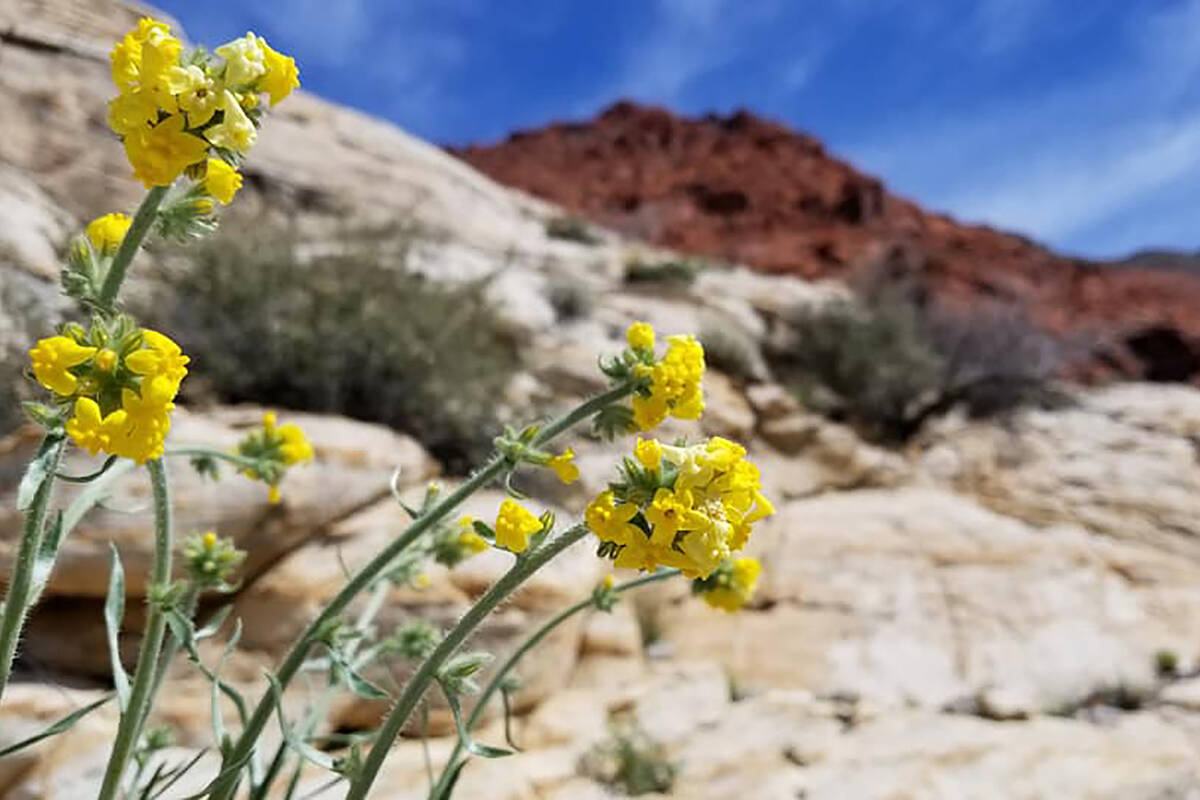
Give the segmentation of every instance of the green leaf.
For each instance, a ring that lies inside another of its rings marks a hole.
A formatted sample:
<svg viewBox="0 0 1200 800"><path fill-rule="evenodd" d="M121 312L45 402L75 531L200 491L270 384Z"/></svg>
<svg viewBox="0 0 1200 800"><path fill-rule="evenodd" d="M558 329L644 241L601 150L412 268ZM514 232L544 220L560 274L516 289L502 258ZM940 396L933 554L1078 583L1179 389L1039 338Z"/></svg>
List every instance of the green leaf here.
<svg viewBox="0 0 1200 800"><path fill-rule="evenodd" d="M216 634L228 618L233 609L232 604L227 604L218 610L204 627L196 631L194 635L195 639L199 641L210 638Z"/></svg>
<svg viewBox="0 0 1200 800"><path fill-rule="evenodd" d="M451 690L439 678L439 683L448 702L455 722L459 740L465 750L477 756L485 758L498 758L510 756L515 753L511 750L481 745L472 740L462 718L461 709L457 694Z"/></svg>
<svg viewBox="0 0 1200 800"><path fill-rule="evenodd" d="M367 699L390 699L390 694L364 678L348 665L343 664L341 666L349 687L355 694Z"/></svg>
<svg viewBox="0 0 1200 800"><path fill-rule="evenodd" d="M63 512L59 510L55 515L38 548L31 572L31 587L30 604L36 603L48 581L56 560L58 551L64 536Z"/></svg>
<svg viewBox="0 0 1200 800"><path fill-rule="evenodd" d="M264 671L269 683L278 717L281 731L288 746L304 759L328 771L334 771L335 763L333 758L296 737L294 730L287 723L283 713L282 689L275 675L268 671Z"/></svg>
<svg viewBox="0 0 1200 800"><path fill-rule="evenodd" d="M38 492L42 487L45 481L51 479L51 464L56 460L63 443L62 434L56 435L47 434L38 452L28 466L20 482L17 493L17 507L19 511L24 511L29 508Z"/></svg>
<svg viewBox="0 0 1200 800"><path fill-rule="evenodd" d="M125 586L123 569L117 548L110 543L112 557L108 589L104 607L104 618L113 680L120 711L124 713L128 705L130 690L129 677L121 662L119 648L119 633L123 618L125 606Z"/></svg>
<svg viewBox="0 0 1200 800"><path fill-rule="evenodd" d="M215 741L221 742L226 738L226 734L223 718L220 712L219 699L221 692L231 693L240 700L242 696L230 687L226 686L219 676L227 659L240 639L241 633L241 623L240 619L235 622L234 630L221 653L214 669L211 674L211 692L210 696L211 722Z"/></svg>
<svg viewBox="0 0 1200 800"><path fill-rule="evenodd" d="M465 766L469 760L464 758L459 760L452 766L447 768L447 776L446 783L438 789L435 794L431 794L429 800L449 800Z"/></svg>
<svg viewBox="0 0 1200 800"><path fill-rule="evenodd" d="M0 750L0 758L22 750L47 738L64 732L85 716L106 703L115 695L106 695L106 696L74 711L60 719L39 733L8 746Z"/></svg>

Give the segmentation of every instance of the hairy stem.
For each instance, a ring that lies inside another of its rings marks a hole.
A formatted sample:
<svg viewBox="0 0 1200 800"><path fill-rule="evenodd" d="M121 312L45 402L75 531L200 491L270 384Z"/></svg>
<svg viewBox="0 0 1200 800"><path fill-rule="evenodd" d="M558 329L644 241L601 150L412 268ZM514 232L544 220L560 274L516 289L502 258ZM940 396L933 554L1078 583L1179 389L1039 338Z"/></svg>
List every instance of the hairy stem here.
<svg viewBox="0 0 1200 800"><path fill-rule="evenodd" d="M362 771L354 780L345 800L363 800L367 795L393 743L443 665L491 612L498 605L535 572L563 551L583 538L589 532L585 525L577 525L533 552L521 556L511 569L483 594L439 644L408 681L403 692L379 730L364 763Z"/></svg>
<svg viewBox="0 0 1200 800"><path fill-rule="evenodd" d="M412 523L404 532L356 573L302 633L280 664L276 676L281 688L286 688L302 666L315 634L342 612L357 595L369 588L405 549L477 491L489 484L512 467L505 457L496 455L454 491L432 506ZM585 402L540 429L530 445L534 447L544 445L566 430L633 391L630 385L622 384ZM234 764L246 760L274 710L273 692L265 692L223 765ZM215 784L210 794L211 800L231 800L240 780L240 773L234 772Z"/></svg>
<svg viewBox="0 0 1200 800"><path fill-rule="evenodd" d="M0 620L0 700L10 676L19 638L31 603L34 589L34 571L44 535L46 516L53 485L65 445L65 439L48 435L43 441L37 458L45 458L46 468L29 507L25 513L22 534Z"/></svg>
<svg viewBox="0 0 1200 800"><path fill-rule="evenodd" d="M562 624L576 614L594 606L594 598L589 596L569 606L548 620L518 646L495 672L489 682L481 692L474 707L465 724L468 733L477 725L490 699L500 688L506 678L525 655ZM625 582L614 587L612 593L619 594L649 584L668 579L682 573L676 569L666 569ZM463 743L460 738L455 744L439 779L430 793L430 797L440 797L452 775L454 766L463 749Z"/></svg>
<svg viewBox="0 0 1200 800"><path fill-rule="evenodd" d="M156 218L158 210L166 194L168 187L156 186L149 190L140 205L105 275L97 301L101 309L112 310L129 266L149 231Z"/></svg>
<svg viewBox="0 0 1200 800"><path fill-rule="evenodd" d="M127 707L121 717L116 736L106 769L98 800L112 800L117 796L125 770L138 742L153 696L166 627L166 613L161 603L149 598L149 610ZM149 585L151 592L155 589L165 590L170 582L172 549L171 532L172 523L169 489L166 471L161 458L146 463L151 480L155 515L155 545L153 569Z"/></svg>

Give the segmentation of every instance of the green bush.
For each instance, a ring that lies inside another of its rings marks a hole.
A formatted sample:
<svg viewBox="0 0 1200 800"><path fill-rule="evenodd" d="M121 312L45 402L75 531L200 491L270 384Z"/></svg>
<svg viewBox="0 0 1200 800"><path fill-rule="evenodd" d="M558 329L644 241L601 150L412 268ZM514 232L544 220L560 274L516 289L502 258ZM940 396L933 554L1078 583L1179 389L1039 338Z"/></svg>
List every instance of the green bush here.
<svg viewBox="0 0 1200 800"><path fill-rule="evenodd" d="M637 796L656 792L670 793L679 768L667 758L664 748L629 720L615 720L612 725L609 738L597 744L581 758L580 771L587 776L612 786L628 796Z"/></svg>
<svg viewBox="0 0 1200 800"><path fill-rule="evenodd" d="M599 241L586 222L576 217L570 216L557 216L547 220L545 224L546 235L552 238L576 242L581 244L590 245L596 245Z"/></svg>
<svg viewBox="0 0 1200 800"><path fill-rule="evenodd" d="M742 380L763 380L768 376L765 362L759 345L752 335L730 320L714 316L703 319L699 339L704 348L706 361L709 365L730 376Z"/></svg>
<svg viewBox="0 0 1200 800"><path fill-rule="evenodd" d="M178 340L192 357L193 378L183 386L194 401L201 392L225 402L252 402L306 411L335 412L363 420L381 422L413 435L450 468L460 471L487 455L503 415L497 402L518 362L516 348L483 298L483 283L448 286L407 270L407 257L416 233L410 230L341 232L313 252L286 231L229 231L171 260L156 276L152 302L137 310L148 326L158 326Z"/></svg>
<svg viewBox="0 0 1200 800"><path fill-rule="evenodd" d="M659 284L687 286L695 281L701 268L697 262L689 259L675 260L675 259L656 262L646 262L635 256L626 263L624 279L626 284Z"/></svg>
<svg viewBox="0 0 1200 800"><path fill-rule="evenodd" d="M790 335L768 354L775 370L812 409L849 422L877 441L901 442L915 434L926 420L962 405L972 417L994 415L1028 404L1048 404L1062 400L1050 384L1062 361L1060 344L1036 329L1019 310L1001 307L957 311L932 304L924 292L901 285L863 291L857 298L832 302L820 307L794 310L788 316Z"/></svg>

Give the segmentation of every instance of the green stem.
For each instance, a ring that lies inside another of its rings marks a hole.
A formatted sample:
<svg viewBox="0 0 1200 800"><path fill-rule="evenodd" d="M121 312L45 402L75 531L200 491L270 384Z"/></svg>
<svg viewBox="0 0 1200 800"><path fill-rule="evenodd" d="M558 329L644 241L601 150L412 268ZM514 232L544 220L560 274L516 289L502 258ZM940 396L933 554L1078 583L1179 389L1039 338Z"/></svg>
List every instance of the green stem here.
<svg viewBox="0 0 1200 800"><path fill-rule="evenodd" d="M505 679L524 656L559 626L576 614L594 606L594 597L590 595L566 608L548 620L515 649L500 667L496 670L488 684L483 689L464 727L469 733L477 725L491 697L499 690ZM614 594L620 594L642 586L674 577L682 573L676 569L666 569L625 582L611 589ZM440 797L453 772L454 764L464 748L460 738L455 744L439 779L430 793L430 797Z"/></svg>
<svg viewBox="0 0 1200 800"><path fill-rule="evenodd" d="M302 666L316 633L343 611L356 596L371 586L405 549L477 491L490 483L511 468L507 460L498 454L456 490L432 506L412 523L405 531L356 573L309 625L296 641L279 666L276 676L281 688L286 688ZM629 394L632 388L623 384L589 400L542 428L531 443L535 447L546 443L570 427ZM223 760L223 767L246 760L274 711L273 692L265 692L231 751ZM217 782L210 794L211 800L231 800L240 781L240 773L234 773Z"/></svg>
<svg viewBox="0 0 1200 800"><path fill-rule="evenodd" d="M0 621L0 700L9 679L18 642L29 608L34 587L33 575L44 535L46 514L56 473L65 447L65 438L47 435L39 449L38 459L45 457L46 470L25 514L22 534Z"/></svg>
<svg viewBox="0 0 1200 800"><path fill-rule="evenodd" d="M113 800L119 790L123 775L137 743L152 701L166 628L166 613L161 603L149 598L149 610L127 708L121 718L104 777L98 800ZM156 588L164 591L170 582L172 549L171 534L172 523L169 489L166 471L161 458L146 463L151 480L155 514L155 545L153 570L149 586L152 592Z"/></svg>
<svg viewBox="0 0 1200 800"><path fill-rule="evenodd" d="M451 657L491 612L528 578L557 555L586 536L588 529L582 524L570 529L535 551L521 556L510 570L503 576L472 606L407 682L404 690L379 730L364 763L362 771L352 782L345 800L364 800L392 746L415 707L420 701L447 659Z"/></svg>
<svg viewBox="0 0 1200 800"><path fill-rule="evenodd" d="M155 186L148 191L137 211L105 275L97 301L98 306L105 310L112 310L129 266L149 231L157 216L158 210L169 187Z"/></svg>

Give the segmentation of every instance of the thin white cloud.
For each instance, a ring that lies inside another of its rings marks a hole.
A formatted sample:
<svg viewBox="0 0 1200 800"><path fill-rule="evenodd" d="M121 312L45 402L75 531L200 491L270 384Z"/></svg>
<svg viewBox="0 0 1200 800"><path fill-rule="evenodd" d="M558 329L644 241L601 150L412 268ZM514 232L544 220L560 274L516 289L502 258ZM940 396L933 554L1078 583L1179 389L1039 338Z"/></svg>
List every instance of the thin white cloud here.
<svg viewBox="0 0 1200 800"><path fill-rule="evenodd" d="M1200 113L1177 102L1200 72L1195 43L1200 37L1200 0L1191 0L1173 7L1170 14L1139 16L1127 33L1130 46L1124 53L1110 53L1110 69L1014 96L993 99L982 96L972 108L937 108L935 114L914 112L872 130L845 150L860 165L885 176L897 190L959 217L1028 233L1042 240L1097 255L1115 255L1140 246L1195 241L1195 226L1181 214L1174 219L1174 233L1146 207L1200 180ZM1120 220L1121 236L1104 229Z"/></svg>

